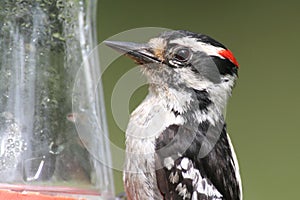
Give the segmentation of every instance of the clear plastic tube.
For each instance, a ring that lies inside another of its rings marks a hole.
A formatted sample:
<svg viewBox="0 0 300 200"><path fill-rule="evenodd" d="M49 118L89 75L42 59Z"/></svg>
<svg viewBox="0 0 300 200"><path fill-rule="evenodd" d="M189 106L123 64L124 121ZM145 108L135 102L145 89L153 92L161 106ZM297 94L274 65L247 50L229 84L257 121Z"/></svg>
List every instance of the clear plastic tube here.
<svg viewBox="0 0 300 200"><path fill-rule="evenodd" d="M106 199L113 196L113 185L112 170L105 166L110 166L111 161L109 147L105 140L108 136L106 124L101 82L98 82L100 71L98 56L92 52L96 44L96 6L97 0L36 0L32 1L14 0L1 0L0 5L0 161L0 189L8 189L18 191L32 191L54 195L61 194L72 196L82 196L86 199Z"/></svg>

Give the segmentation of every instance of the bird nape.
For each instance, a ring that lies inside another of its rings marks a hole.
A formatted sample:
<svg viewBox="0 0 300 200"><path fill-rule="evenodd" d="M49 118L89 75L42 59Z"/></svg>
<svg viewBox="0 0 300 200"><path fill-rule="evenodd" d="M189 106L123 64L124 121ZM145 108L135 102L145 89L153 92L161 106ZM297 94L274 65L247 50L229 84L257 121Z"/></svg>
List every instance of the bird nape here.
<svg viewBox="0 0 300 200"><path fill-rule="evenodd" d="M163 33L144 44L110 41L104 42L109 46L132 58L139 64L149 83L149 93L141 104L135 109L131 115L126 132L126 160L124 172L124 186L128 199L134 200L149 199L164 199L231 200L242 200L242 190L238 164L234 150L227 132L223 113L237 78L238 64L231 51L221 44L207 35L194 33L187 31L169 31Z"/></svg>

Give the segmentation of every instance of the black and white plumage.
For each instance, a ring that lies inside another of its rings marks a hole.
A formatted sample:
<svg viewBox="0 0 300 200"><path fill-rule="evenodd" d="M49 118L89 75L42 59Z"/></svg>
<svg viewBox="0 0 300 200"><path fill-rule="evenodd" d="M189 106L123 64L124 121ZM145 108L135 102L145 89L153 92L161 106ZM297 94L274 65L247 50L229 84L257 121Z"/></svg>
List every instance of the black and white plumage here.
<svg viewBox="0 0 300 200"><path fill-rule="evenodd" d="M152 39L146 44L106 41L107 45L124 53L132 58L139 64L143 64L142 69L149 82L149 93L145 99L135 110L132 114L126 132L126 160L124 172L124 184L128 199L137 200L145 199L224 200L242 200L241 182L237 160L229 137L227 133L223 113L237 77L238 64L233 55L225 46L206 35L183 31L171 31L163 33L157 37Z"/></svg>

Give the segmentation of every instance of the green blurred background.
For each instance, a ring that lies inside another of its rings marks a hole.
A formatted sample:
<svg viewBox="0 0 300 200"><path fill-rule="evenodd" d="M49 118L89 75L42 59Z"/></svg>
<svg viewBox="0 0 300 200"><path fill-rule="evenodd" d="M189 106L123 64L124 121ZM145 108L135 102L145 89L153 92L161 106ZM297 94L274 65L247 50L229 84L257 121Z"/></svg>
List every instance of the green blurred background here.
<svg viewBox="0 0 300 200"><path fill-rule="evenodd" d="M172 0L160 1L156 0L148 1L133 0L129 1L98 0L98 36L99 42L120 32L139 27L163 27L173 29L186 29L194 32L205 33L220 41L233 51L240 64L239 80L231 98L227 111L228 128L238 155L242 175L245 200L286 199L299 199L298 191L300 176L300 161L299 150L300 139L299 122L300 108L299 103L300 99L299 82L300 65L298 60L300 43L300 1L222 1L212 1L190 0L184 1ZM111 113L110 103L111 93L117 80L134 65L128 58L120 58L106 71L103 78L109 128L112 141L120 147L124 147L124 134L116 125ZM131 110L142 100L147 91L145 86L136 91L132 98L129 106ZM121 173L115 171L116 192L123 191Z"/></svg>

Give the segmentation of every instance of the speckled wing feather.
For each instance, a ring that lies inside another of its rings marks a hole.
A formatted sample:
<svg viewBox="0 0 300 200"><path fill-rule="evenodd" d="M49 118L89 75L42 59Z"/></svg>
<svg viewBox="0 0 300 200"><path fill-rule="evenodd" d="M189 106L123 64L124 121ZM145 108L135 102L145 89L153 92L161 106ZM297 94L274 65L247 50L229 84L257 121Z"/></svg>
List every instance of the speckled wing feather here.
<svg viewBox="0 0 300 200"><path fill-rule="evenodd" d="M239 187L238 182L235 176L234 164L231 150L226 131L226 125L221 121L212 128L208 127L208 123L203 123L199 124L198 129L194 130L185 125L171 125L164 131L156 141L156 173L157 183L160 191L166 200L177 199L219 200L223 199L230 200L239 200ZM219 134L215 132L219 130Z"/></svg>

